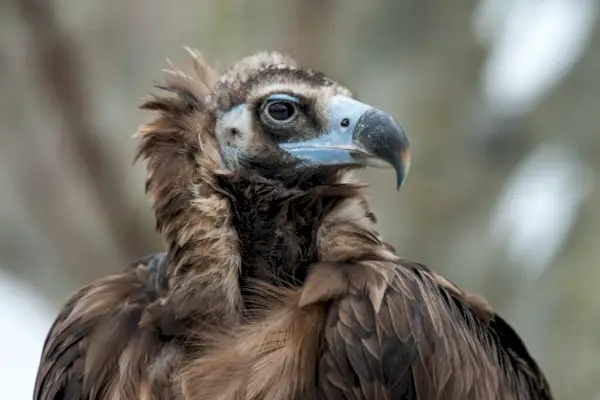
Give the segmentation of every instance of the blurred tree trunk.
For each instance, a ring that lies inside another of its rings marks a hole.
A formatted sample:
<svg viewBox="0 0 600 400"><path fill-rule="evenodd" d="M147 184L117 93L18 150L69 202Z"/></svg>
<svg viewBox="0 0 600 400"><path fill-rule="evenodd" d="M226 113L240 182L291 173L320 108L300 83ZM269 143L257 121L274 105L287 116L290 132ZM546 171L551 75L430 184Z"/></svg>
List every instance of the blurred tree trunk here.
<svg viewBox="0 0 600 400"><path fill-rule="evenodd" d="M89 183L89 188L97 202L115 245L121 255L128 260L132 260L143 255L152 250L155 244L152 236L145 229L145 224L137 218L138 213L134 212L121 178L121 174L113 169L116 163L112 154L92 120L94 114L84 93L89 89L81 68L76 48L67 33L59 24L51 4L43 0L19 0L18 5L20 13L28 28L33 58L38 68L37 73L41 85L46 88L49 101L53 101L64 122L64 142L68 155L81 161Z"/></svg>
<svg viewBox="0 0 600 400"><path fill-rule="evenodd" d="M98 270L113 268L123 261L114 253L106 250L96 241L91 240L92 235L86 235L78 221L78 212L69 206L73 204L73 191L67 176L60 166L49 158L43 147L32 132L37 130L29 121L26 108L19 106L27 103L22 88L15 86L15 75L9 68L3 75L6 79L4 88L12 93L12 101L2 108L2 116L4 120L12 119L11 132L0 136L0 149L2 168L8 175L18 193L18 197L51 247L54 255L61 261L57 263L48 256L41 259L30 258L34 264L21 265L18 261L14 263L3 263L7 266L20 267L12 272L21 277L25 276L49 295L56 289L64 293L74 290L77 286L94 278ZM20 227L13 227L6 234L17 234ZM29 241L23 244L24 248L35 245L34 240ZM3 191L10 188L2 187Z"/></svg>

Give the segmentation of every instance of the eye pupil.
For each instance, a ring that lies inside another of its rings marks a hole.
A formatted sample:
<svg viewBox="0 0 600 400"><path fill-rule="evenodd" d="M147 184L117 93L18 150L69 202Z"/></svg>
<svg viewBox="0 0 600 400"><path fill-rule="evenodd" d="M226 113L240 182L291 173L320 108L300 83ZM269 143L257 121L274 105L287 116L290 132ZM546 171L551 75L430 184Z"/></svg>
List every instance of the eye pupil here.
<svg viewBox="0 0 600 400"><path fill-rule="evenodd" d="M275 120L280 121L285 121L290 119L294 116L295 112L295 108L294 104L288 101L275 101L268 105L267 110L269 116Z"/></svg>

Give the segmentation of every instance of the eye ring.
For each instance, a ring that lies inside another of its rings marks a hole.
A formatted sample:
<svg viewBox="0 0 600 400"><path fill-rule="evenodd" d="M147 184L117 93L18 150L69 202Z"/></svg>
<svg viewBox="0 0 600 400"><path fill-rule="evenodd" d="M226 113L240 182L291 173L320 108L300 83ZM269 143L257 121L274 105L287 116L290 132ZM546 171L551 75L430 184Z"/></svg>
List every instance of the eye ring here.
<svg viewBox="0 0 600 400"><path fill-rule="evenodd" d="M283 125L288 124L296 118L298 113L297 104L293 101L281 99L274 100L268 101L265 105L263 109L263 114L266 120L273 124L278 125Z"/></svg>

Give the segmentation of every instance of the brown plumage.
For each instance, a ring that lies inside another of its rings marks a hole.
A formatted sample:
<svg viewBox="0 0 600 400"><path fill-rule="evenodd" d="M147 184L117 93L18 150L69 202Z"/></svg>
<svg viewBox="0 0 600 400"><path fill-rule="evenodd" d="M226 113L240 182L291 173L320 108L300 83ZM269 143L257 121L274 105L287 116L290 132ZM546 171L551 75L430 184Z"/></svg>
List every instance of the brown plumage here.
<svg viewBox="0 0 600 400"><path fill-rule="evenodd" d="M156 111L156 117L140 129L140 156L147 160L147 190L156 214L157 228L166 238L166 253L152 255L119 274L92 283L73 295L59 314L46 339L33 399L290 399L313 398L344 399L552 399L547 381L515 332L479 297L465 292L422 265L398 257L392 247L382 242L361 186L350 175L351 170L382 160L396 169L400 184L408 167L408 146L403 133L388 116L352 99L348 90L320 73L299 68L293 60L276 53L258 53L245 58L219 76L192 49L193 70L173 70L162 87L168 94L149 98L141 108Z"/></svg>

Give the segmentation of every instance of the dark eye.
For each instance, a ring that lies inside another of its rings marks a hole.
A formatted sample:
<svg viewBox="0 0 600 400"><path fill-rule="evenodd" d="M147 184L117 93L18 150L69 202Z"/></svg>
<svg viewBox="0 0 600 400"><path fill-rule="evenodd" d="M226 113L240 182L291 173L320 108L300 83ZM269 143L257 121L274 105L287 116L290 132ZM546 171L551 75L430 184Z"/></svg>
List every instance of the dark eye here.
<svg viewBox="0 0 600 400"><path fill-rule="evenodd" d="M269 118L277 122L288 122L292 120L296 115L296 105L293 101L277 100L278 101L273 101L268 104L265 110L266 113Z"/></svg>

